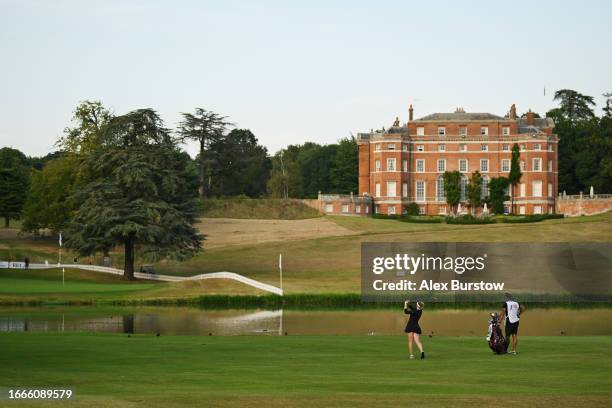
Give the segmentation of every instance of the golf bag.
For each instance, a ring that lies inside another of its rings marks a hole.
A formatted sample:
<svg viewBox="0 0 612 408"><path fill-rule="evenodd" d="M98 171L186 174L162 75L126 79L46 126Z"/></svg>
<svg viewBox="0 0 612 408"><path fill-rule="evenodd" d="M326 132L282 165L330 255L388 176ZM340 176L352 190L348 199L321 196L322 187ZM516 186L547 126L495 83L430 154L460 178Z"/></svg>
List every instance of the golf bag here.
<svg viewBox="0 0 612 408"><path fill-rule="evenodd" d="M486 338L489 346L494 353L499 354L503 354L507 353L508 345L503 335L501 327L499 323L499 317L497 313L491 313L491 318L489 321L489 327L488 334Z"/></svg>

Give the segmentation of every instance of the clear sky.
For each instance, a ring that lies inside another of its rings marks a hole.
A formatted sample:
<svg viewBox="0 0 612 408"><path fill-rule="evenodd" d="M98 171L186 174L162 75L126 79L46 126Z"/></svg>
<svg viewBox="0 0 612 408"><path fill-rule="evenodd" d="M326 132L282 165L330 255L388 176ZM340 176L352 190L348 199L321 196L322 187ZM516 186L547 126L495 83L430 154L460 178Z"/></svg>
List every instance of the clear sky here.
<svg viewBox="0 0 612 408"><path fill-rule="evenodd" d="M406 122L408 105L413 102L416 118L434 112L449 112L460 106L468 112L488 112L503 115L514 102L520 114L530 109L543 113L554 105L551 97L556 89L570 88L595 97L601 114L602 93L612 90L612 1L300 1L120 1L0 0L0 145L17 147L29 155L42 155L52 151L55 139L69 123L74 107L84 99L100 100L117 114L145 106L158 110L170 128L176 126L181 113L199 106L228 116L239 127L250 128L271 153L286 145L311 141L328 144L354 133L392 124L395 115Z"/></svg>

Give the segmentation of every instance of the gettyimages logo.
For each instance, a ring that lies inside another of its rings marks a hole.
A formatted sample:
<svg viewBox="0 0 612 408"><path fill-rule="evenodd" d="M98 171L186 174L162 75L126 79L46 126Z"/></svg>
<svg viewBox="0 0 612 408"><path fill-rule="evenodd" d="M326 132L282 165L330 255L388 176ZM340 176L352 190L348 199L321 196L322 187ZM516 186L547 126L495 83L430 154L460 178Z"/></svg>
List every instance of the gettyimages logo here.
<svg viewBox="0 0 612 408"><path fill-rule="evenodd" d="M395 257L377 257L372 260L372 273L379 275L392 270L399 272L404 272L413 275L420 271L433 271L438 270L451 271L460 275L467 271L474 271L472 270L482 271L486 267L485 263L487 254L477 257L456 257L426 256L423 254L415 257L405 253L403 254L396 254Z"/></svg>

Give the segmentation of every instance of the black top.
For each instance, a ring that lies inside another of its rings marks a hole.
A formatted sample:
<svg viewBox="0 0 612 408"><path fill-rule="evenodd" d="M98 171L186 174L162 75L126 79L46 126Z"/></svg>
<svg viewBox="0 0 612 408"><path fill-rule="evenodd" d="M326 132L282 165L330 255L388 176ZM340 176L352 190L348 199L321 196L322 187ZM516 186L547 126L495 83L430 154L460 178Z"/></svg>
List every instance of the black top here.
<svg viewBox="0 0 612 408"><path fill-rule="evenodd" d="M421 329L419 325L419 320L422 314L422 310L419 310L412 307L412 304L407 306L409 307L404 309L405 314L411 315L410 316L409 320L405 329L405 332L410 332L421 333Z"/></svg>

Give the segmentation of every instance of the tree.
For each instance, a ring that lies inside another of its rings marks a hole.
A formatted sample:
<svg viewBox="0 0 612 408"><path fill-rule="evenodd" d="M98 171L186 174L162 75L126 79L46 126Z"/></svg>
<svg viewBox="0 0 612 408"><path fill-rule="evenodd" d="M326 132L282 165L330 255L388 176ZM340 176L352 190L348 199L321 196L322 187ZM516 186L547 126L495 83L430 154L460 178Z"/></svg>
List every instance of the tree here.
<svg viewBox="0 0 612 408"><path fill-rule="evenodd" d="M446 171L443 175L444 189L446 198L446 202L449 204L452 213L456 213L456 209L461 199L461 189L460 185L461 179L461 173L458 171Z"/></svg>
<svg viewBox="0 0 612 408"><path fill-rule="evenodd" d="M10 219L19 219L28 193L30 181L30 173L31 169L29 159L20 151L9 147L0 148L0 217L4 218L5 222L5 227L9 227L10 223Z"/></svg>
<svg viewBox="0 0 612 408"><path fill-rule="evenodd" d="M67 226L73 210L73 204L70 197L76 185L78 160L75 155L71 154L49 161L42 170L34 170L32 178L31 189L24 207L22 229L25 231L38 233L41 229L49 229L54 232L59 232Z"/></svg>
<svg viewBox="0 0 612 408"><path fill-rule="evenodd" d="M482 204L482 177L479 171L477 170L471 174L467 188L467 195L468 201L470 205L472 214L474 214L476 209Z"/></svg>
<svg viewBox="0 0 612 408"><path fill-rule="evenodd" d="M336 192L346 194L352 192L357 192L358 188L358 148L356 139L352 137L350 138L345 138L340 140L337 146L334 166L332 170L332 176L334 188Z"/></svg>
<svg viewBox="0 0 612 408"><path fill-rule="evenodd" d="M560 102L560 110L564 117L572 122L591 119L595 116L591 107L596 105L593 97L581 94L573 90L567 89L563 89L555 92L553 100Z"/></svg>
<svg viewBox="0 0 612 408"><path fill-rule="evenodd" d="M96 148L100 142L100 129L110 121L113 115L100 101L90 101L86 100L78 105L74 112L72 120L76 126L65 128L63 136L58 140L57 145L64 151L75 153L86 153Z"/></svg>
<svg viewBox="0 0 612 408"><path fill-rule="evenodd" d="M301 150L301 146L295 145L289 145L284 149L276 153L272 159L272 167L269 179L267 183L267 188L270 195L277 198L300 198L304 197L304 190L302 177L298 162L298 157Z"/></svg>
<svg viewBox="0 0 612 408"><path fill-rule="evenodd" d="M520 168L520 149L519 144L515 143L512 148L511 166L508 178L510 184L512 189L511 196L511 209L513 214L515 213L514 196L515 198L516 187L519 183L522 176L522 172Z"/></svg>
<svg viewBox="0 0 612 408"><path fill-rule="evenodd" d="M504 177L495 177L490 179L489 185L490 195L488 199L489 203L490 203L492 212L496 214L504 214L504 202L510 199L506 192L509 185L509 179Z"/></svg>
<svg viewBox="0 0 612 408"><path fill-rule="evenodd" d="M303 197L312 198L317 197L319 191L331 192L335 191L332 174L335 163L336 151L338 146L334 144L322 146L311 142L306 142L301 148L298 157L298 165L303 187Z"/></svg>
<svg viewBox="0 0 612 408"><path fill-rule="evenodd" d="M212 182L212 174L211 170L214 164L210 154L206 153L210 146L222 138L228 126L232 125L230 122L226 121L226 117L213 112L200 108L196 108L194 113L182 113L183 119L179 124L179 134L182 142L191 140L199 143L199 196L204 197L207 184L209 189Z"/></svg>
<svg viewBox="0 0 612 408"><path fill-rule="evenodd" d="M249 129L233 129L228 135L215 141L207 152L213 163L212 173L215 175L209 188L212 195L221 196L227 196L246 195L250 197L260 197L266 193L266 186L269 176L271 164L267 154L267 149L259 144L254 134Z"/></svg>
<svg viewBox="0 0 612 408"><path fill-rule="evenodd" d="M604 116L608 118L612 118L612 92L607 92L609 93L604 93L603 95L606 99L604 109L603 107Z"/></svg>
<svg viewBox="0 0 612 408"><path fill-rule="evenodd" d="M100 130L100 145L81 160L81 165L87 175L87 182L78 188L73 195L75 206L74 216L66 232L66 246L73 249L81 255L88 255L107 249L109 244L124 246L124 279L134 279L134 265L136 249L147 259L157 259L169 257L184 259L198 252L203 238L195 228L198 216L198 208L196 188L198 181L196 170L187 154L178 150L178 141L172 137L155 111L148 109L141 109L112 119Z"/></svg>

